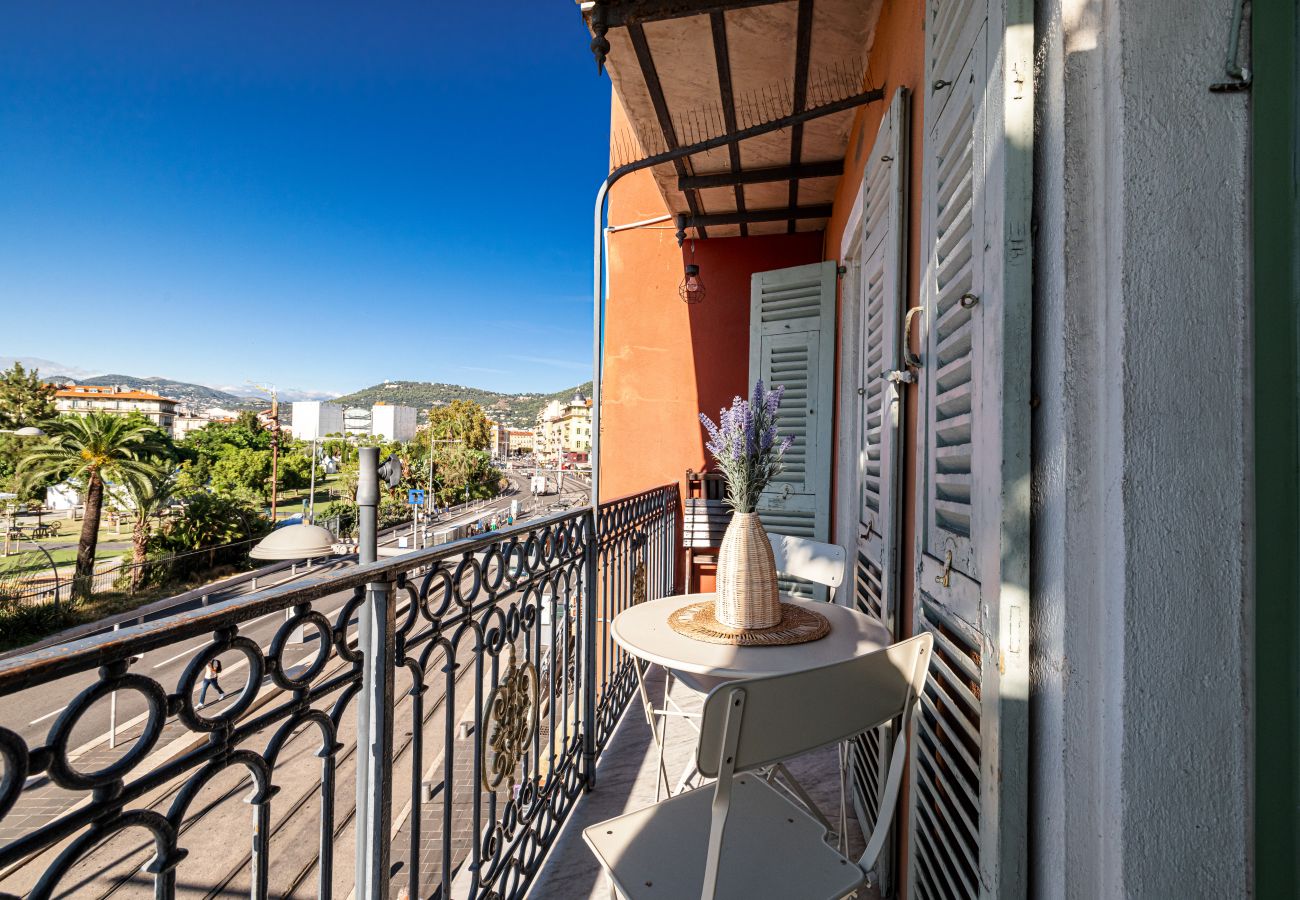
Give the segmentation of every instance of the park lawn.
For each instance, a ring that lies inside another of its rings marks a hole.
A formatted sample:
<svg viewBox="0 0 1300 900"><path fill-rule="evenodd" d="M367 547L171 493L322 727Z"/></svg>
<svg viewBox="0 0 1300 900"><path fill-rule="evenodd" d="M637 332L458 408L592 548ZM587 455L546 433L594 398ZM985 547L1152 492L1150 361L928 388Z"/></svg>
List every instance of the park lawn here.
<svg viewBox="0 0 1300 900"><path fill-rule="evenodd" d="M300 514L303 510L303 501L309 498L311 493L310 487L282 491L277 498L277 521ZM318 474L315 495L315 501L318 512L326 504L338 499L345 484L340 474L322 476ZM264 508L264 514L270 515L269 499Z"/></svg>

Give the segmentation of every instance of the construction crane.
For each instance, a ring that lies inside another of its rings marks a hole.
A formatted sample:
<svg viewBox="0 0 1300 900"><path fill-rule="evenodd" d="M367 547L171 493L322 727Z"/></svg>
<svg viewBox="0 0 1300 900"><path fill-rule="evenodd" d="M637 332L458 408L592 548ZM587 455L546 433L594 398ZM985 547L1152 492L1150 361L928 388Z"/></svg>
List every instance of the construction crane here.
<svg viewBox="0 0 1300 900"><path fill-rule="evenodd" d="M271 438L272 460L272 473L270 515L273 527L277 519L278 475L279 419L278 397L277 388L273 385L263 385L249 380L244 383L268 394L271 400L270 419L272 427Z"/></svg>

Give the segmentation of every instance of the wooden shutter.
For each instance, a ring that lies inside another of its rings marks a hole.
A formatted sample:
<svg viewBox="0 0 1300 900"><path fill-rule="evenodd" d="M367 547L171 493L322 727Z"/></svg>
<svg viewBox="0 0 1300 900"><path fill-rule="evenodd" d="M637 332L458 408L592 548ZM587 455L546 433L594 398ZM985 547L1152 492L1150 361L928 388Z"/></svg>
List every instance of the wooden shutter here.
<svg viewBox="0 0 1300 900"><path fill-rule="evenodd" d="M1017 897L1026 892L1028 588L1030 293L1029 227L1032 143L1032 6L1025 0L927 0L922 214L922 366L919 376L919 408L915 612L916 628L932 632L936 640L913 751L908 878L911 896L920 898Z"/></svg>
<svg viewBox="0 0 1300 900"><path fill-rule="evenodd" d="M846 292L846 303L857 303L858 344L857 407L853 431L857 454L857 537L853 547L854 574L853 603L860 610L881 620L893 637L897 637L897 601L899 573L897 560L899 467L897 458L901 395L898 386L888 380L889 373L900 368L900 308L904 302L907 162L908 95L900 88L881 123L864 171L862 194L863 225L854 268L856 275ZM893 745L893 727L887 724L849 742L851 797L863 834L870 834L879 813L879 798ZM891 847L887 843L877 872L882 894L890 893L893 880Z"/></svg>
<svg viewBox="0 0 1300 900"><path fill-rule="evenodd" d="M784 385L786 389L778 414L780 435L795 437L782 474L764 493L759 504L760 517L769 532L827 541L829 537L829 503L832 445L836 263L826 262L753 274L751 284L750 386L760 376L768 385ZM787 586L797 593L825 597L825 590Z"/></svg>

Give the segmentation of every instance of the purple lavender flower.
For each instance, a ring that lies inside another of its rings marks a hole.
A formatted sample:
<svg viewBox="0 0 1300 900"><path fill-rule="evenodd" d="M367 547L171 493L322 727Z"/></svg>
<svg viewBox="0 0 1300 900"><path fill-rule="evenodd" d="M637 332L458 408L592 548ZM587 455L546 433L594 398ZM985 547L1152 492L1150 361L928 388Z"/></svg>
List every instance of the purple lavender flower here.
<svg viewBox="0 0 1300 900"><path fill-rule="evenodd" d="M784 393L785 385L779 385L768 394L765 401L765 406L766 412L769 417L775 417Z"/></svg>
<svg viewBox="0 0 1300 900"><path fill-rule="evenodd" d="M705 414L701 413L700 419L706 430L711 440L715 442L719 439L719 430Z"/></svg>
<svg viewBox="0 0 1300 900"><path fill-rule="evenodd" d="M750 512L755 509L762 492L781 471L783 454L793 445L793 436L780 437L776 414L785 390L780 384L769 390L760 379L755 385L751 400L736 396L730 407L721 410L717 424L701 413L700 420L707 433L706 447L727 480L729 502L737 512Z"/></svg>

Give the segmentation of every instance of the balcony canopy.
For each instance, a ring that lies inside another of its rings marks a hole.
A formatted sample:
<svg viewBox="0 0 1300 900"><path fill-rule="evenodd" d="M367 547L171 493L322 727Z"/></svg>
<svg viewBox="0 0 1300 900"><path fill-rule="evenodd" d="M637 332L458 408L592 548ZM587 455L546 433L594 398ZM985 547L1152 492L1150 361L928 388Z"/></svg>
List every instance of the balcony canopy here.
<svg viewBox="0 0 1300 900"><path fill-rule="evenodd" d="M881 0L596 0L580 3L598 61L606 67L631 126L611 136L614 166L859 95L864 88L867 61ZM651 169L670 210L678 219L679 233L697 237L771 234L824 229L847 148L854 111L852 107L788 127L738 141Z"/></svg>

